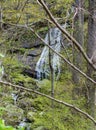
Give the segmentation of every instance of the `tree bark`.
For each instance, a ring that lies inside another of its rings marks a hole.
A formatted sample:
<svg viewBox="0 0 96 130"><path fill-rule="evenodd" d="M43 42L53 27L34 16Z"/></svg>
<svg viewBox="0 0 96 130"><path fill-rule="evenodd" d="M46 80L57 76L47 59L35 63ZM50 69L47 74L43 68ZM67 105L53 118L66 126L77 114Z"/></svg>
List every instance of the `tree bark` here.
<svg viewBox="0 0 96 130"><path fill-rule="evenodd" d="M2 29L2 6L0 4L0 32Z"/></svg>
<svg viewBox="0 0 96 130"><path fill-rule="evenodd" d="M54 74L54 70L52 61L53 53L50 49L49 47L49 60L50 74L51 74L50 78L51 82L51 97L54 97L54 79L55 75ZM48 36L49 42L49 46L51 46L50 39L50 30L49 21L48 23L48 29L49 27ZM52 99L52 109L54 106L54 101Z"/></svg>
<svg viewBox="0 0 96 130"><path fill-rule="evenodd" d="M76 8L75 9L76 13L75 11L76 15L74 17L74 30L73 34L74 38L78 41L78 43L82 46L84 42L84 33L83 29L84 19L84 15L82 9L81 11L82 6L83 8L84 0L76 0ZM80 69L81 69L82 63L82 57L81 53L76 50L75 46L73 46L73 63ZM76 85L77 84L80 82L80 78L79 73L74 70L73 71L73 77L72 75L73 81Z"/></svg>
<svg viewBox="0 0 96 130"><path fill-rule="evenodd" d="M87 51L88 57L91 58L93 54L96 49L96 20L94 16L96 16L96 0L89 0L89 10L90 16L89 14L88 29L88 38ZM87 81L87 85L89 93L88 106L89 104L89 111L92 117L93 115L94 119L96 117L95 112L96 114L95 106L96 98L95 94L96 92L95 85L89 81ZM87 67L87 73L89 76L95 78L93 77L94 73L94 72L91 66L88 64ZM91 124L90 130L96 130L96 127L92 125Z"/></svg>

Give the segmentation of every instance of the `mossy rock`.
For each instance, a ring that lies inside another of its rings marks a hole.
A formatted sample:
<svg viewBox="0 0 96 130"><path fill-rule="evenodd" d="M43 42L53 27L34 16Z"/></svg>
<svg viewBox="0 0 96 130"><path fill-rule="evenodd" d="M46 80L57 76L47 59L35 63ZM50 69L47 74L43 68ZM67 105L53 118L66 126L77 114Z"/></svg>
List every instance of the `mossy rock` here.
<svg viewBox="0 0 96 130"><path fill-rule="evenodd" d="M35 120L35 114L37 113L30 111L27 113L27 118L32 122L36 121Z"/></svg>
<svg viewBox="0 0 96 130"><path fill-rule="evenodd" d="M5 94L6 95L2 97L2 102L11 104L12 103L14 102L11 95Z"/></svg>
<svg viewBox="0 0 96 130"><path fill-rule="evenodd" d="M23 109L26 110L32 110L32 105L33 107L32 103L33 105L33 99L27 98L22 98L22 99L18 101L18 106Z"/></svg>
<svg viewBox="0 0 96 130"><path fill-rule="evenodd" d="M5 109L6 109L3 115L4 116L2 116L5 121L6 124L9 125L16 126L24 117L24 111L20 108L14 105L10 104L8 105L7 105Z"/></svg>

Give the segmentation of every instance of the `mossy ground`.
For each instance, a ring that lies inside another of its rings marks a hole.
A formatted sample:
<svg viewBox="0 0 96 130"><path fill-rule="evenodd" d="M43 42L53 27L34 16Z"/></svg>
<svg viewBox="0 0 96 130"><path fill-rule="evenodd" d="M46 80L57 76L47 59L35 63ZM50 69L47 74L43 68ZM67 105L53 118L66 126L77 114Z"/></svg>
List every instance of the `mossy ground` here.
<svg viewBox="0 0 96 130"><path fill-rule="evenodd" d="M12 125L16 127L23 118L24 117L29 118L29 119L31 123L31 129L34 130L38 128L38 129L43 130L86 130L88 129L88 124L90 124L90 121L85 117L74 110L63 105L55 102L53 102L53 108L52 105L52 101L44 97L31 93L22 91L18 89L10 87L11 86L0 86L1 99L0 106L3 109L0 109L0 117L4 119L6 123ZM54 88L55 91L54 96L55 98L74 105L85 111L87 111L85 95L81 92L79 92L83 90L83 87L80 88L79 86L74 86L71 80L71 76L69 73L68 79L66 76L62 75L60 76L62 77L59 81L55 81ZM41 81L35 81L34 79L28 78L26 81L26 77L23 77L23 81L25 85L25 87L35 89L39 91L48 95L51 95L51 85L50 80L45 79ZM18 95L17 103L15 105L11 95L13 93L19 94ZM11 116L10 114L10 110L12 111L11 112ZM10 117L10 120L9 119L9 115ZM11 110L11 109L13 108L13 110ZM16 109L18 109L18 111L17 111ZM6 116L6 117L4 116L5 114ZM14 107L16 108L15 110ZM13 122L10 121L12 121L13 119ZM37 84L37 88L36 86ZM8 107L8 111L7 109ZM20 113L21 111L21 115ZM15 116L14 114L15 112Z"/></svg>
<svg viewBox="0 0 96 130"><path fill-rule="evenodd" d="M0 85L0 100L1 98L0 107L0 117L5 120L6 125L11 125L15 127L17 127L21 121L25 118L29 119L31 123L30 124L31 129L34 130L83 130L87 130L90 124L90 121L85 117L74 110L63 105L52 101L44 97L36 95L36 94L25 91L16 88L12 88L11 86ZM66 63L63 63L62 68L61 74L58 80L54 82L54 98L58 99L63 101L74 105L87 112L87 103L85 91L86 91L85 83L85 79L81 79L81 84L75 85L73 83L71 79L72 79L71 69L67 66L66 67ZM7 76L5 80L10 81L15 84L21 84L25 87L33 89L45 94L50 95L51 95L51 80L47 79L44 79L40 81L38 81L34 79L22 74L22 68L25 66L17 60L15 54L12 58L9 54L3 61L3 63ZM18 97L16 103L14 103L14 101L12 97L12 93L18 95ZM52 104L53 102L53 106L52 108Z"/></svg>

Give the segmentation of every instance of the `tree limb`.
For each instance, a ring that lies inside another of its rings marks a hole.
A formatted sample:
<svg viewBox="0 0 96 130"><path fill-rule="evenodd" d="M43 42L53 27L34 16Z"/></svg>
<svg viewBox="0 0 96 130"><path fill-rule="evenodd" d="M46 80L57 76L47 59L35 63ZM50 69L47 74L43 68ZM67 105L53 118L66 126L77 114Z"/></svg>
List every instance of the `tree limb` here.
<svg viewBox="0 0 96 130"><path fill-rule="evenodd" d="M49 10L44 1L45 0L38 0L39 2L43 7L46 12L53 23L54 24L60 29L62 33L68 37L73 43L74 45L75 43L75 45L82 54L83 56L93 69L96 70L95 65L94 67L91 61L88 57L81 45L76 41L76 39L67 32L66 29L62 28L61 26L53 16L51 12Z"/></svg>
<svg viewBox="0 0 96 130"><path fill-rule="evenodd" d="M30 26L29 28L26 24L26 28L32 31L44 44L46 46L49 48L51 49L49 50L51 50L56 54L63 59L63 61L70 65L70 66L81 74L93 83L96 84L96 81L95 81L90 77L83 72L78 68L70 62L63 56L59 53L57 52L43 40Z"/></svg>
<svg viewBox="0 0 96 130"><path fill-rule="evenodd" d="M64 60L63 61L70 65L70 66L81 74L93 83L96 84L96 81L95 81L90 77L83 72L69 61L63 56L59 53L57 52L47 44L45 42L32 28L27 26L27 25L11 24L11 23L8 25L15 26L23 28L26 28L32 31L43 43L43 44L49 48L60 57ZM7 24L8 24L8 23L7 22Z"/></svg>
<svg viewBox="0 0 96 130"><path fill-rule="evenodd" d="M15 85L9 82L0 81L0 83L6 85L11 86L15 88L21 89L27 91L35 93L38 95L45 97L56 102L60 104L65 105L65 106L75 110L79 113L80 113L86 117L90 120L96 125L96 120L91 116L87 113L83 111L77 107L71 104L65 102L57 99L45 94L31 89L23 87L24 86Z"/></svg>

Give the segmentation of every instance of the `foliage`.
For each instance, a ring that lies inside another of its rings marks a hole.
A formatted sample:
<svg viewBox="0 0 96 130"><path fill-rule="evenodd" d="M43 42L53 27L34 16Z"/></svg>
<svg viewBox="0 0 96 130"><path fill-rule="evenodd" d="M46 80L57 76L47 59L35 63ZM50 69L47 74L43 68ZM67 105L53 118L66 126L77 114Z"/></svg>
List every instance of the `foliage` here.
<svg viewBox="0 0 96 130"><path fill-rule="evenodd" d="M16 0L15 1L11 0L10 1L2 2L2 8L3 6L5 7L3 11L4 19L6 21L10 21L8 22L14 23L18 22L19 19L19 23L28 23L26 22L31 23L41 21L41 20L46 18L46 14L40 5L39 4L38 5L36 1L32 1L28 0L30 1L28 2L27 3L25 1L22 0L19 2ZM47 0L48 5L46 6L50 7L50 9L55 16L64 17L66 16L66 8L67 10L69 9L71 4L72 4L73 0ZM24 4L26 3L26 5ZM10 4L10 8L9 6Z"/></svg>
<svg viewBox="0 0 96 130"><path fill-rule="evenodd" d="M5 49L7 53L3 61L3 63L5 70L6 75L7 73L6 80L13 82L14 84L18 84L21 83L25 86L35 89L35 87L39 91L48 95L51 95L51 85L50 80L43 80L36 83L33 79L29 77L22 74L22 71L25 66L19 61L17 60L18 58L18 52L17 54L11 53L13 54L9 54L8 51L19 48L19 53L23 55L28 51L30 50L26 50L22 48L20 48L20 46L23 40L27 45L27 42L35 43L36 37L32 32L27 30L20 27L14 27L14 25L18 23L21 25L27 23L34 28L37 32L38 33L44 37L46 31L48 31L47 20L48 18L42 7L35 1L33 0L29 0L29 1L24 8L25 0L5 0L7 1L2 0L2 3L0 0L0 4L3 10L3 21L10 24L6 25L5 23L4 25L4 29L3 34L1 31L0 34L1 34L0 43L3 47L0 50L1 51ZM33 111L34 109L34 120L32 123L32 130L39 129L43 128L49 130L84 130L88 129L88 125L86 125L91 123L79 113L78 115L75 111L65 107L54 102L54 108L51 107L52 102L48 99L40 96L38 96L24 92L16 90L16 94L20 96L18 100L19 100L18 107L21 107L22 110L25 110L25 117L29 111ZM74 104L85 111L86 111L85 105L86 103L85 94L84 96L82 91L84 84L81 82L80 88L72 84L71 78L72 76L70 72L70 68L65 63L63 64L62 65L62 70L60 78L60 81L55 81L55 85L54 86L55 90L55 94L54 97L60 100L65 101L69 103ZM62 19L63 23L66 21L66 15L70 9L73 3L73 0L46 0L46 3L48 7L54 16L58 19ZM3 95L2 98L0 106L0 117L5 114L4 113L5 109L7 105L11 106L11 105L15 106L12 99L11 95L13 91L13 89L12 88L8 89L9 86L7 87L0 86L0 93L4 93L4 97ZM5 126L4 121L0 119L0 130L16 130L16 129L10 126ZM69 56L72 55L72 49L67 49L68 51ZM68 58L64 50L61 53L66 57ZM87 25L85 25L85 30L86 28L85 34L87 31ZM72 32L73 30L69 28L68 32ZM0 52L0 58L4 57ZM86 7L89 5L86 1ZM14 114L15 110L13 109L12 113ZM74 60L70 56L71 61ZM27 106L26 111L24 106ZM21 100L21 106L19 106ZM15 24L13 25L11 27L11 24ZM80 90L79 92L78 94L78 90ZM85 82L84 78L83 81ZM72 91L75 90L75 92ZM20 130L22 129L17 129Z"/></svg>
<svg viewBox="0 0 96 130"><path fill-rule="evenodd" d="M11 126L5 126L4 120L0 119L0 130L25 130L22 128L17 128L19 129L14 128Z"/></svg>
<svg viewBox="0 0 96 130"><path fill-rule="evenodd" d="M54 108L51 107L51 103L52 103L49 99L39 96L35 99L34 100L34 105L33 103L34 108L38 110L38 111L35 115L35 121L33 125L32 123L32 129L35 128L40 128L38 127L42 126L46 129L51 130L49 129L58 130L77 130L75 129L82 130L80 129L84 130L88 129L88 125L87 124L89 121L81 115L76 113L75 111L64 106L54 102ZM80 108L85 110L86 99L82 96L81 95L77 95L73 101L72 91L74 87L74 86L71 82L67 82L65 77L65 80L63 74L63 80L60 82L55 82L55 98L59 99L63 101L65 101L72 104L77 104L76 106L80 107ZM40 91L46 94L50 94L51 93L51 89L50 82L49 80L42 80L44 81L40 81L38 84L40 88L39 92Z"/></svg>
<svg viewBox="0 0 96 130"><path fill-rule="evenodd" d="M49 129L57 130L55 129L60 130L70 130L68 129L73 130L77 129L80 130L85 130L89 127L87 127L87 122L88 122L87 120L82 118L81 116L77 116L77 115L74 111L74 115L75 115L74 117L71 111L70 113L70 110L68 108L62 107L52 109L48 107L49 108L44 111L38 113L35 117L35 123L33 125L35 128L39 126L44 126L46 129L51 130Z"/></svg>
<svg viewBox="0 0 96 130"><path fill-rule="evenodd" d="M1 53L0 52L0 57L4 58L3 57L5 56Z"/></svg>
<svg viewBox="0 0 96 130"><path fill-rule="evenodd" d="M5 18L5 22L6 20L12 23L15 23L19 20L20 23L24 23L27 22L27 19L29 23L34 22L36 22L42 19L43 17L44 19L44 11L41 9L40 9L39 5L35 2L31 2L31 1L26 3L25 1L21 0L19 4L17 0L16 1L10 0L11 1L6 1L6 2L5 6L6 5L4 9L4 14L3 14ZM41 12L40 14L38 10L41 10ZM3 4L5 3L2 3L2 6L4 6ZM10 4L10 8L9 6ZM19 19L20 17L20 21Z"/></svg>
<svg viewBox="0 0 96 130"><path fill-rule="evenodd" d="M0 117L1 117L6 109L4 107L0 107Z"/></svg>

